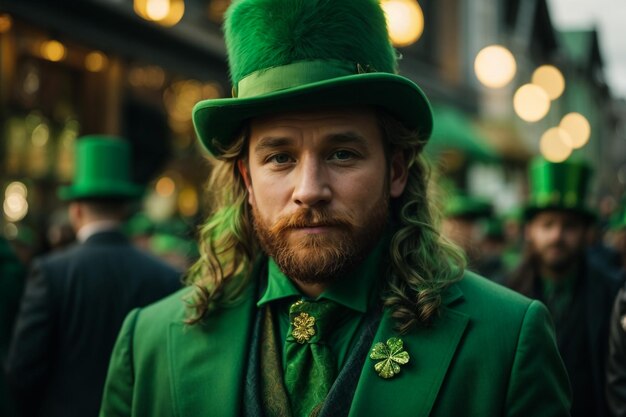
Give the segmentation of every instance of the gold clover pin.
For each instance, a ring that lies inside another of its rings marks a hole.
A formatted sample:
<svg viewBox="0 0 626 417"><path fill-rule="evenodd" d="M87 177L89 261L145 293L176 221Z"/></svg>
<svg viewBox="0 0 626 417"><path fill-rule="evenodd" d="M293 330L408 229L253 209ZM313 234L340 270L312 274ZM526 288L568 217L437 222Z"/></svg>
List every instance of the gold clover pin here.
<svg viewBox="0 0 626 417"><path fill-rule="evenodd" d="M404 365L409 362L410 357L408 353L403 350L403 341L399 338L392 337L385 343L380 342L374 345L370 354L371 359L380 361L375 364L374 369L381 378L388 379L393 377L401 371L400 365Z"/></svg>
<svg viewBox="0 0 626 417"><path fill-rule="evenodd" d="M315 331L314 326L315 322L315 318L304 312L302 312L297 316L293 320L292 326L293 326L292 334L298 343L302 344L310 340L313 335L315 335Z"/></svg>

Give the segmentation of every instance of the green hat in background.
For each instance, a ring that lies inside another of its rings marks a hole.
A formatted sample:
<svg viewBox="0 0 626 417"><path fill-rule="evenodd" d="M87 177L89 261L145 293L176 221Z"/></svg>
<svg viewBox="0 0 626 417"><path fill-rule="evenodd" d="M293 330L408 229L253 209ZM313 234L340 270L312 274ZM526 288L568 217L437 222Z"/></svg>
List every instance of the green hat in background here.
<svg viewBox="0 0 626 417"><path fill-rule="evenodd" d="M174 253L191 258L198 256L198 251L196 243L193 241L169 234L158 233L152 236L150 240L150 248L155 254L160 255L168 253Z"/></svg>
<svg viewBox="0 0 626 417"><path fill-rule="evenodd" d="M408 128L419 132L425 140L432 132L432 114L429 102L418 86L408 79L397 74L397 56L389 41L385 17L378 0L343 0L339 1L317 0L240 0L232 3L226 14L224 28L234 98L211 99L197 103L193 110L193 122L200 141L210 153L219 157L234 139L245 121L251 118L283 111L319 109L324 106L376 106L384 108Z"/></svg>
<svg viewBox="0 0 626 417"><path fill-rule="evenodd" d="M548 210L561 210L577 212L591 219L595 217L594 212L586 205L587 194L592 172L591 168L587 163L580 161L567 161L559 163L550 162L542 158L536 158L530 164L530 194L528 202L524 210L525 219L533 217L537 212Z"/></svg>
<svg viewBox="0 0 626 417"><path fill-rule="evenodd" d="M139 212L134 214L131 218L127 220L123 227L124 231L130 236L151 235L156 229L156 224L148 215L143 212Z"/></svg>
<svg viewBox="0 0 626 417"><path fill-rule="evenodd" d="M443 213L446 218L464 218L470 220L490 217L493 213L493 207L490 202L483 198L468 195L459 191L455 191L445 202Z"/></svg>
<svg viewBox="0 0 626 417"><path fill-rule="evenodd" d="M65 201L83 199L100 199L107 198L130 199L141 197L144 188L131 181L131 150L128 142L120 138L96 135L90 135L78 139L76 144L75 159L75 170L74 181L70 186L62 187L59 191L59 197Z"/></svg>

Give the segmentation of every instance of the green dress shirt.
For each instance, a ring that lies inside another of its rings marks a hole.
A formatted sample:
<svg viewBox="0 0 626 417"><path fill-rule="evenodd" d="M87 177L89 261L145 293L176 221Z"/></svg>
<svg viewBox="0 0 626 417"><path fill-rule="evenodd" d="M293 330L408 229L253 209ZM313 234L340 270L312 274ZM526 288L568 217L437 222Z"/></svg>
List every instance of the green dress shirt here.
<svg viewBox="0 0 626 417"><path fill-rule="evenodd" d="M336 370L341 369L352 347L356 341L363 323L367 309L379 301L379 279L384 271L380 270L383 266L381 260L388 249L389 239L382 239L365 261L351 273L333 283L315 300L328 299L346 307L346 311L328 336L328 343L336 361ZM286 366L284 348L290 324L289 315L289 308L292 303L306 297L302 295L293 283L279 268L271 257L268 262L268 285L262 297L257 303L258 308L270 303L279 333L283 370Z"/></svg>

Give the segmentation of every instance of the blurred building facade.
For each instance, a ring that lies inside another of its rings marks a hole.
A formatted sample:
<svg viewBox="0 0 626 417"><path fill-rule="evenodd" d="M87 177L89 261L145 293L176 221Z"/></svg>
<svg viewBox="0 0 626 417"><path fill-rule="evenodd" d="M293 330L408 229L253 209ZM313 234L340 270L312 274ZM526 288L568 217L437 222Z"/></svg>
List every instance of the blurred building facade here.
<svg viewBox="0 0 626 417"><path fill-rule="evenodd" d="M192 219L201 215L201 189L208 172L202 150L197 146L190 118L192 107L199 99L230 96L226 53L219 25L230 0L157 0L164 8L147 11L150 0L92 0L56 2L37 0L4 0L0 14L0 192L19 181L28 191L15 193L7 207L8 192L4 192L4 232L16 235L18 225L41 229L49 212L60 206L55 194L56 185L71 180L73 140L84 134L102 133L126 136L134 144L136 180L150 185L145 208L154 219L165 219L176 216ZM626 162L622 156L625 139L624 103L613 101L603 75L603 60L596 31L560 33L553 26L546 0L418 0L402 0L417 3L423 18L423 31L416 43L398 47L401 73L417 82L431 99L435 115L435 132L426 150L442 173L460 188L493 201L497 211L506 211L522 202L526 191L526 166L531 157L540 153L540 137L571 111L583 114L592 126L589 143L573 155L588 158L596 168L596 195L623 192L626 181ZM538 121L526 122L517 115L512 102L519 87L530 82L535 69L547 63L560 69L566 81L562 96L551 101L548 113ZM476 78L475 59L484 47L495 44L508 48L515 58L516 70L512 81L499 88L487 88Z"/></svg>

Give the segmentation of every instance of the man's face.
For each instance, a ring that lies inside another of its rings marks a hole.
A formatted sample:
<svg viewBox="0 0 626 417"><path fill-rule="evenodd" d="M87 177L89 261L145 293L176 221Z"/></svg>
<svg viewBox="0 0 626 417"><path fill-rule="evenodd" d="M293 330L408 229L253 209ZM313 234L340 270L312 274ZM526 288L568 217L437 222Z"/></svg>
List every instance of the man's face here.
<svg viewBox="0 0 626 417"><path fill-rule="evenodd" d="M404 161L400 153L393 155L389 165L385 157L381 132L374 112L368 109L347 109L290 113L255 119L251 121L247 161L241 161L238 165L246 183L258 238L265 251L271 256L288 276L305 283L327 283L362 260L379 240L387 219L389 198L401 196L407 177Z"/></svg>
<svg viewBox="0 0 626 417"><path fill-rule="evenodd" d="M587 226L583 218L579 214L559 211L544 211L535 215L526 227L526 238L529 243L532 254L541 264L544 268L558 272L564 272L575 264L585 247Z"/></svg>
<svg viewBox="0 0 626 417"><path fill-rule="evenodd" d="M476 221L460 217L448 217L443 219L441 233L462 248L469 257L474 257L477 247L477 238Z"/></svg>

